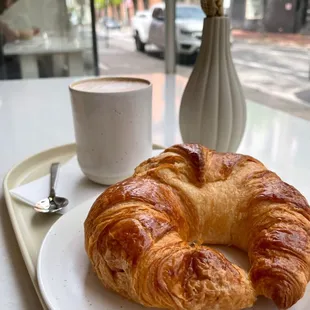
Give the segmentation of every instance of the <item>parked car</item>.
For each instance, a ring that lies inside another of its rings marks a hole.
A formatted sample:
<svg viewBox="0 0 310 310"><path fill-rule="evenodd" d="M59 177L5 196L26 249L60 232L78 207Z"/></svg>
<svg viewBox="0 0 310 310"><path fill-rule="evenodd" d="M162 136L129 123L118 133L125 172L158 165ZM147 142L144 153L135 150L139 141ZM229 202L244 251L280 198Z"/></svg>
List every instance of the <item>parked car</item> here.
<svg viewBox="0 0 310 310"><path fill-rule="evenodd" d="M204 19L205 15L200 6L196 5L182 4L176 4L176 46L178 54L184 59L185 57L185 62L192 62L200 49ZM151 9L147 11L138 11L132 21L132 28L137 50L143 52L147 44L155 44L159 49L164 50L165 46L165 4L163 3L152 6Z"/></svg>
<svg viewBox="0 0 310 310"><path fill-rule="evenodd" d="M178 54L186 58L186 60L191 60L193 56L195 56L199 50L201 43L202 32L205 15L200 6L194 5L176 4L176 46ZM137 12L132 22L133 30L137 51L144 51L146 44L154 44L160 49L164 50L165 46L165 3L161 3L154 6L148 11Z"/></svg>
<svg viewBox="0 0 310 310"><path fill-rule="evenodd" d="M121 23L115 19L113 18L105 17L99 20L99 24L105 27L105 28L112 29L121 29Z"/></svg>

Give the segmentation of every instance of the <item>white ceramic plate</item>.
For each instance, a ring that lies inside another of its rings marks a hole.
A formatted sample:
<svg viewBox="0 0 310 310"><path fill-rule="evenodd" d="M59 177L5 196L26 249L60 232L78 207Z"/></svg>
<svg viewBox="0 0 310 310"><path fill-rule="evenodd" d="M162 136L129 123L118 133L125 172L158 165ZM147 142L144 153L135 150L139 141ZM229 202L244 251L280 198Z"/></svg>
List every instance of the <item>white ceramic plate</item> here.
<svg viewBox="0 0 310 310"><path fill-rule="evenodd" d="M37 277L37 264L40 248L47 233L52 226L61 216L57 214L49 215L36 213L23 202L15 198L10 194L10 190L38 179L48 174L50 170L50 165L54 162L64 163L70 160L76 153L76 144L67 144L41 152L32 156L18 164L9 171L5 178L3 183L4 195L7 207L15 234L26 266L35 289L37 293L43 308L47 309L38 286ZM163 149L164 147L157 145L153 145L153 150Z"/></svg>
<svg viewBox="0 0 310 310"><path fill-rule="evenodd" d="M37 272L39 286L44 300L47 306L52 310L62 310L66 309L85 310L141 310L146 308L134 303L130 302L116 294L108 291L102 286L92 270L88 259L84 249L84 235L83 224L93 200L83 204L64 215L51 227L44 240L39 254ZM234 249L226 247L215 247L219 250L224 253L226 257L246 270L249 268L246 254ZM271 301L261 297L252 309L259 310L275 310L277 309ZM310 288L308 284L308 289L304 298L297 303L292 309L297 310L306 310L310 309Z"/></svg>

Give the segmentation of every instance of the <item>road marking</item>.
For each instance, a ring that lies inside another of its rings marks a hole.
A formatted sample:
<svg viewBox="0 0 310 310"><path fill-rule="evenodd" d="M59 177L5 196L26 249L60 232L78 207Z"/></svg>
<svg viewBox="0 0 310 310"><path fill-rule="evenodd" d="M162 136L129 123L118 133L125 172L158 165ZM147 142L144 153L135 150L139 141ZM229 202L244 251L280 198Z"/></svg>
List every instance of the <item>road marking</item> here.
<svg viewBox="0 0 310 310"><path fill-rule="evenodd" d="M242 59L234 59L234 63L238 65L246 66L250 67L264 70L277 73L287 74L295 76L302 78L308 78L308 74L306 73L298 72L283 68L275 67L276 66L264 65L259 63L241 60Z"/></svg>
<svg viewBox="0 0 310 310"><path fill-rule="evenodd" d="M106 71L110 70L110 68L104 64L103 63L99 63L99 68L103 70L107 70Z"/></svg>
<svg viewBox="0 0 310 310"><path fill-rule="evenodd" d="M134 39L132 38L125 38L127 37L123 38L123 41L128 41L126 42L134 43Z"/></svg>
<svg viewBox="0 0 310 310"><path fill-rule="evenodd" d="M298 58L300 60L304 60L309 61L310 59L309 57L302 55L295 55L290 53L290 54L284 52L276 51L270 51L270 54L276 56L282 56L280 57L284 56L288 58Z"/></svg>
<svg viewBox="0 0 310 310"><path fill-rule="evenodd" d="M300 50L296 51L296 53L295 54L290 51L292 50L288 50L288 52L283 51L273 50L271 48L263 47L259 47L255 46L255 50L254 48L255 53L259 53L276 56L278 57L278 56L290 58L297 58L297 59L309 61L310 59L310 57L306 55L309 53L306 51ZM241 46L236 45L233 50L233 52L236 51L234 52L240 51L241 52L245 50L245 46ZM250 46L246 46L247 47L246 51L254 52L253 51L253 49L249 47L252 47Z"/></svg>
<svg viewBox="0 0 310 310"><path fill-rule="evenodd" d="M282 46L278 45L260 44L253 44L239 41L233 46L237 47L255 49L255 50L260 49L264 51L275 51L287 53L287 52L292 53L304 53L306 54L310 52L310 48L301 46L297 47Z"/></svg>

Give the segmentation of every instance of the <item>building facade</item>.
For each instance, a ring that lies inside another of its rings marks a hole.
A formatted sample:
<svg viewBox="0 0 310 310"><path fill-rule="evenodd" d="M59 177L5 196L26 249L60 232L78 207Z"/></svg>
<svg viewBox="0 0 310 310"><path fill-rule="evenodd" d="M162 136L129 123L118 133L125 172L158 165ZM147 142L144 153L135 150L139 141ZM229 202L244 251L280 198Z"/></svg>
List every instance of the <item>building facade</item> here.
<svg viewBox="0 0 310 310"><path fill-rule="evenodd" d="M231 13L232 23L234 28L242 28L247 30L260 31L274 32L297 33L301 32L307 25L307 9L310 8L310 1L306 0L233 0L231 3Z"/></svg>

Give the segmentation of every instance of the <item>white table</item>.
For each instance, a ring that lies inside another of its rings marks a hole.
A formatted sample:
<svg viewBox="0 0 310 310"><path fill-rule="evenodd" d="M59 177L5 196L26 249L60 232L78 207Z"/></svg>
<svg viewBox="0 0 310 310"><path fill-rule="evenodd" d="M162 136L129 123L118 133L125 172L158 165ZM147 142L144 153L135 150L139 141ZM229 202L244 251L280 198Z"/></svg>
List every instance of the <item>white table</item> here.
<svg viewBox="0 0 310 310"><path fill-rule="evenodd" d="M18 55L19 57L22 75L22 78L39 78L39 71L37 63L37 57L41 55L53 55L54 71L57 71L57 55L67 55L68 59L69 76L82 76L84 73L83 52L86 48L90 48L90 45L76 39L72 39L58 37L54 37L45 39L41 37L35 37L28 41L19 41L5 44L3 48L3 52L5 56L14 55Z"/></svg>
<svg viewBox="0 0 310 310"><path fill-rule="evenodd" d="M14 165L31 155L51 147L74 141L73 127L68 87L73 78L63 78L61 79L47 79L37 80L7 81L0 83L0 181L2 182L7 171ZM254 156L262 161L271 169L278 173L286 182L291 183L296 187L310 200L310 163L308 159L310 154L310 122L289 115L252 102L248 102L248 120L244 138L238 151ZM40 305L29 278L14 235L4 201L1 186L0 191L0 291L0 309L33 310L40 309ZM161 74L142 76L150 79L154 82L153 142L168 146L182 141L178 127L178 114L181 96L187 80L179 76L165 76Z"/></svg>

